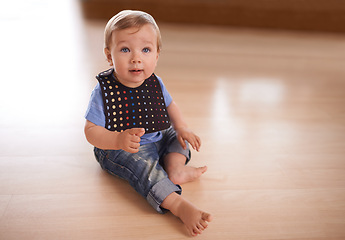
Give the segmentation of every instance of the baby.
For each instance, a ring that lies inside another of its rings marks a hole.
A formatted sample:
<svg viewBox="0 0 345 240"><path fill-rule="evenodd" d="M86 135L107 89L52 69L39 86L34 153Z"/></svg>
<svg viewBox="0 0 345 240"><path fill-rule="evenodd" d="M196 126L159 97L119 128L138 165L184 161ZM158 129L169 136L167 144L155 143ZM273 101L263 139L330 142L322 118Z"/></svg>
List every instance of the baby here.
<svg viewBox="0 0 345 240"><path fill-rule="evenodd" d="M85 134L87 139L94 147L95 157L103 169L114 175L124 179L140 194L144 197L153 208L160 213L170 211L176 216L180 218L187 228L188 232L193 236L200 234L205 230L212 219L211 215L199 209L181 196L181 184L195 180L207 170L207 166L196 168L185 165L190 161L190 153L189 144L198 152L201 145L200 138L191 131L184 120L178 107L165 87L161 79L154 74L161 49L161 37L159 29L153 17L145 12L126 10L119 13L109 20L105 29L105 38L104 53L111 67L109 70L99 73L97 77L98 83L92 93L86 115Z"/></svg>

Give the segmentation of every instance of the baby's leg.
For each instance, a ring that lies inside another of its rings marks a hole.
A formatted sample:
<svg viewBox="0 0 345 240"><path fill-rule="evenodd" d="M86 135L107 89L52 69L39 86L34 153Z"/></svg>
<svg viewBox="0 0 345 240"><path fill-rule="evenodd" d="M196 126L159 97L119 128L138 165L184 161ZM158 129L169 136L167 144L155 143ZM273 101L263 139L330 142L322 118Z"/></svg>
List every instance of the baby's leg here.
<svg viewBox="0 0 345 240"><path fill-rule="evenodd" d="M193 181L200 177L205 171L206 173L207 168L206 166L197 168L185 165L186 161L186 157L183 155L179 153L170 153L166 155L164 159L164 163L165 169L168 175L170 180L175 184L182 184L188 182Z"/></svg>
<svg viewBox="0 0 345 240"><path fill-rule="evenodd" d="M161 203L167 196L173 192L181 193L181 187L172 183L163 167L159 163L160 156L159 158L155 144L147 144L140 146L139 153L131 153L121 150L109 150L105 151L100 149L95 148L95 155L102 168L111 174L124 179L140 194L144 197L154 209L160 213L164 213L166 210L161 208Z"/></svg>
<svg viewBox="0 0 345 240"><path fill-rule="evenodd" d="M181 196L174 192L167 196L161 205L164 208L169 210L176 216L180 218L187 228L188 232L193 236L200 234L207 228L208 222L212 221L212 217L210 214L203 211L199 209L194 205L185 199Z"/></svg>

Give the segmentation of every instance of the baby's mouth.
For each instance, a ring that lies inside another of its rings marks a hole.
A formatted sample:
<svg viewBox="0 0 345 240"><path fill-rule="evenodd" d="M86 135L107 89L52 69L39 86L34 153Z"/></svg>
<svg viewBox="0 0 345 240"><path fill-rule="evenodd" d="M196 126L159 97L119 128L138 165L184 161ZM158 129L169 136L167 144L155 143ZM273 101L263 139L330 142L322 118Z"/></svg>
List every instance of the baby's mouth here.
<svg viewBox="0 0 345 240"><path fill-rule="evenodd" d="M129 72L138 73L144 71L141 69L133 69L129 70Z"/></svg>

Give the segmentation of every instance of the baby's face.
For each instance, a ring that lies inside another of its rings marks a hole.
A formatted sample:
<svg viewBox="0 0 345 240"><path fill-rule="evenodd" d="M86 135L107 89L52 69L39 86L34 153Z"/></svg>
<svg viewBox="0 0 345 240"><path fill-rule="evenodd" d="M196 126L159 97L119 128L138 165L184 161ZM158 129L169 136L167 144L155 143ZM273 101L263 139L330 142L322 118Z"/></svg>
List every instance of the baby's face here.
<svg viewBox="0 0 345 240"><path fill-rule="evenodd" d="M138 29L139 28L134 27L122 30L116 30L112 35L112 39L110 49L104 49L109 63L114 66L116 77L125 86L133 88L140 86L147 78L151 76L154 71L157 64L159 54L157 48L157 34L152 25L147 24Z"/></svg>

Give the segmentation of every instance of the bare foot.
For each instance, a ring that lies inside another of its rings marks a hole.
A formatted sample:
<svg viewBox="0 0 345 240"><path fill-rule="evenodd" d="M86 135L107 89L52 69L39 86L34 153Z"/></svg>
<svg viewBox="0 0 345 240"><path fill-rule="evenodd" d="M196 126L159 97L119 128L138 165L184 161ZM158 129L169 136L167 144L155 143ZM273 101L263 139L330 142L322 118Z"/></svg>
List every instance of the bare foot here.
<svg viewBox="0 0 345 240"><path fill-rule="evenodd" d="M199 178L201 175L207 171L207 167L206 166L197 168L188 166L185 165L186 159L183 155L176 153L170 153L165 157L164 161L165 165L165 169L167 173L170 180L175 184L181 184L193 181Z"/></svg>
<svg viewBox="0 0 345 240"><path fill-rule="evenodd" d="M191 203L183 198L183 197L175 193L173 193L166 198L162 203L162 207L169 209L174 215L180 218L185 225L190 235L195 236L202 233L208 226L208 222L212 222L212 218L211 214L205 212L199 209Z"/></svg>
<svg viewBox="0 0 345 240"><path fill-rule="evenodd" d="M169 177L169 179L175 184L182 184L193 181L197 179L204 173L207 171L207 166L195 168L196 167L185 166L181 166L179 167L174 167L166 171Z"/></svg>

